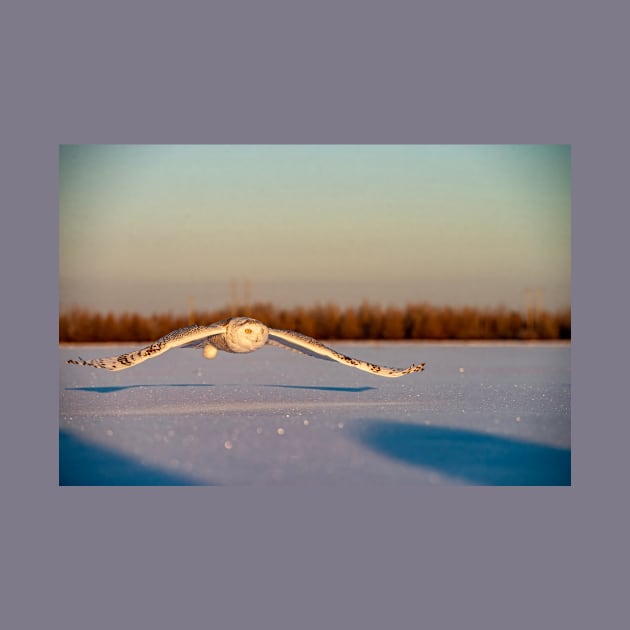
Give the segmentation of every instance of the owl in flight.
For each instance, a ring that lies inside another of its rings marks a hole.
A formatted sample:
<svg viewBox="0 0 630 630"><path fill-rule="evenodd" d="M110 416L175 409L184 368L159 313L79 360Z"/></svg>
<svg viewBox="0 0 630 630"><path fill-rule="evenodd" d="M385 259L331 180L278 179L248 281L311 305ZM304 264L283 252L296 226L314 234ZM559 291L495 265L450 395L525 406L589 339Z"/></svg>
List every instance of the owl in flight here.
<svg viewBox="0 0 630 630"><path fill-rule="evenodd" d="M246 317L232 317L207 326L193 325L170 332L145 348L117 356L97 359L87 361L82 358L67 360L71 364L102 368L114 371L125 369L161 354L173 348L202 348L204 357L211 359L215 357L218 350L234 353L246 353L254 351L266 344L300 352L318 358L335 361L380 376L393 378L424 370L424 363L412 365L405 369L390 368L370 363L343 355L312 338L295 331L273 329L258 320Z"/></svg>

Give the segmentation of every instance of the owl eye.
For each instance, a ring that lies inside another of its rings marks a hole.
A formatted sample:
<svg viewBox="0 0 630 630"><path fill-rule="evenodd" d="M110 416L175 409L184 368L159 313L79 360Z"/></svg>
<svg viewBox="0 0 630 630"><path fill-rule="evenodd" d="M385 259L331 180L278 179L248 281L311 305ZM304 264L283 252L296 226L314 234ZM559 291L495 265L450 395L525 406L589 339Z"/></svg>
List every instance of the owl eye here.
<svg viewBox="0 0 630 630"><path fill-rule="evenodd" d="M247 328L243 331L247 334L251 334L252 333L252 329L251 328Z"/></svg>

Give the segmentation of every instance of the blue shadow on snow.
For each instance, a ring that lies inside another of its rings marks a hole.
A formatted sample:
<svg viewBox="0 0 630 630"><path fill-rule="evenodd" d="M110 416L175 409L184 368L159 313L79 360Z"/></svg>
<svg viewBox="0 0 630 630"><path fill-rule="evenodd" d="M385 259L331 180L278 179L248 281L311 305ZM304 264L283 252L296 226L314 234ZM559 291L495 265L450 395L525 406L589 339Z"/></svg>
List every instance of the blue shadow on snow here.
<svg viewBox="0 0 630 630"><path fill-rule="evenodd" d="M98 486L170 486L215 485L193 479L194 478L164 470L156 466L144 464L139 460L127 455L121 454L112 449L88 442L65 430L59 430L59 485Z"/></svg>
<svg viewBox="0 0 630 630"><path fill-rule="evenodd" d="M409 424L385 420L365 420L359 422L351 433L358 442L376 452L405 463L431 469L466 482L481 485L571 485L571 450L463 429Z"/></svg>
<svg viewBox="0 0 630 630"><path fill-rule="evenodd" d="M296 385L271 384L262 386L266 387L287 388L293 389L316 390L323 391L346 392L360 392L377 389L375 387L370 386L358 387L348 387L326 386L316 386Z"/></svg>
<svg viewBox="0 0 630 630"><path fill-rule="evenodd" d="M83 391L101 393L108 393L126 390L136 388L163 387L212 387L215 385L209 384L136 384L134 385L108 386L97 386L75 387L67 387L65 391Z"/></svg>

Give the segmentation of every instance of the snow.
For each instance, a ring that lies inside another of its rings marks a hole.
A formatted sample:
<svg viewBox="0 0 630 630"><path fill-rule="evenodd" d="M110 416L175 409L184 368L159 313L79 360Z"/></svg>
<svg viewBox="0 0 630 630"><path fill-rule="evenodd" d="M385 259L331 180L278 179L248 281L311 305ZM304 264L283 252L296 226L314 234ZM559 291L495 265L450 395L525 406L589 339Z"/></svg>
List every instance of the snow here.
<svg viewBox="0 0 630 630"><path fill-rule="evenodd" d="M60 346L60 427L59 460L61 485L154 485L415 484L570 485L570 346L566 344L494 344L337 342L329 345L350 356L398 368L426 361L425 371L395 379L384 378L336 364L269 347L241 356L221 352L214 360L205 359L199 350L176 350L118 373L66 364L67 358L109 356L140 347L136 345Z"/></svg>

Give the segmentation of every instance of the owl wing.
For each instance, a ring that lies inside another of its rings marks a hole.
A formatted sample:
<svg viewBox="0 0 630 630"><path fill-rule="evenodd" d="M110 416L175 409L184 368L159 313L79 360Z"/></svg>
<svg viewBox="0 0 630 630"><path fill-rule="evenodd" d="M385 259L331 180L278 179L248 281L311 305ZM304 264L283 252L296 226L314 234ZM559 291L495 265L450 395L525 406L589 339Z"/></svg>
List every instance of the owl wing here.
<svg viewBox="0 0 630 630"><path fill-rule="evenodd" d="M125 369L164 353L172 348L202 345L201 341L209 337L225 333L227 327L223 321L207 326L194 325L175 330L162 337L150 345L139 350L116 356L96 359L88 361L81 358L66 361L71 364L102 368L114 371Z"/></svg>
<svg viewBox="0 0 630 630"><path fill-rule="evenodd" d="M299 352L313 357L335 361L380 376L393 378L424 370L424 363L412 365L405 369L392 368L378 365L360 360L344 355L325 345L315 339L294 331L273 329L269 328L268 344Z"/></svg>

